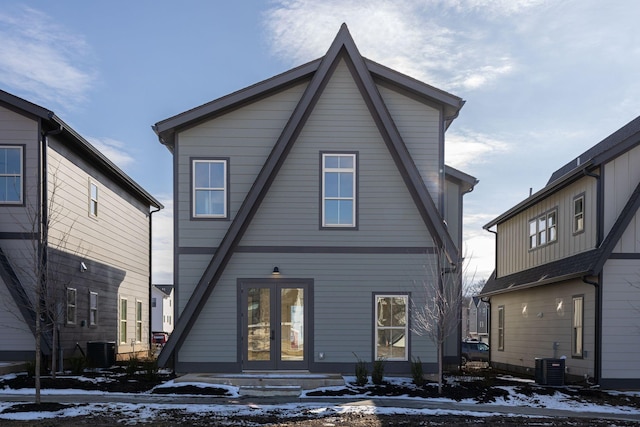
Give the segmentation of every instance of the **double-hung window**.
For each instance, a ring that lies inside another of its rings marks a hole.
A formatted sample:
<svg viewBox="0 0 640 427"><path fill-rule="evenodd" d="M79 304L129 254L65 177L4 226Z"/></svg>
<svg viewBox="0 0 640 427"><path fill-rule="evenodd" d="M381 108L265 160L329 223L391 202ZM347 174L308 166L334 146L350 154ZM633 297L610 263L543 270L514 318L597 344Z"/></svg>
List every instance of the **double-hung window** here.
<svg viewBox="0 0 640 427"><path fill-rule="evenodd" d="M498 309L498 351L504 351L505 341L505 325L504 310L504 306L499 306Z"/></svg>
<svg viewBox="0 0 640 427"><path fill-rule="evenodd" d="M584 309L584 296L573 296L573 308L572 331L572 356L577 357L583 357L583 331Z"/></svg>
<svg viewBox="0 0 640 427"><path fill-rule="evenodd" d="M121 344L127 343L127 298L120 298L120 311L119 315L120 319L119 324L119 336Z"/></svg>
<svg viewBox="0 0 640 427"><path fill-rule="evenodd" d="M89 292L89 326L96 326L98 323L98 293L94 292Z"/></svg>
<svg viewBox="0 0 640 427"><path fill-rule="evenodd" d="M584 195L581 195L574 199L573 216L573 233L575 234L584 231Z"/></svg>
<svg viewBox="0 0 640 427"><path fill-rule="evenodd" d="M408 324L407 317L408 295L375 295L375 359L404 361L408 360L407 344L408 342Z"/></svg>
<svg viewBox="0 0 640 427"><path fill-rule="evenodd" d="M21 204L23 201L23 147L19 146L0 146L0 204Z"/></svg>
<svg viewBox="0 0 640 427"><path fill-rule="evenodd" d="M355 153L322 153L322 227L333 227L356 228L356 176L357 158Z"/></svg>
<svg viewBox="0 0 640 427"><path fill-rule="evenodd" d="M193 217L198 218L226 218L228 209L228 176L227 169L229 160L223 159L202 160L193 160L192 169L192 175L193 191L192 197L193 203Z"/></svg>
<svg viewBox="0 0 640 427"><path fill-rule="evenodd" d="M76 324L77 316L77 290L73 288L66 288L66 324L71 325Z"/></svg>
<svg viewBox="0 0 640 427"><path fill-rule="evenodd" d="M136 300L136 342L141 342L142 340L142 302L138 300Z"/></svg>
<svg viewBox="0 0 640 427"><path fill-rule="evenodd" d="M90 181L89 186L89 212L90 216L94 217L98 217L98 187L96 183Z"/></svg>

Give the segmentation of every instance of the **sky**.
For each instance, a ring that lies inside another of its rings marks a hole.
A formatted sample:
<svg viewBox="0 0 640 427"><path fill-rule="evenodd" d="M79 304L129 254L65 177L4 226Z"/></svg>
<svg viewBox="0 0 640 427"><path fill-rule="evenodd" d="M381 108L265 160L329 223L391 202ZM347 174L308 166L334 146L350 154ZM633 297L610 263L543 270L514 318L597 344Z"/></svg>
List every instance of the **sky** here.
<svg viewBox="0 0 640 427"><path fill-rule="evenodd" d="M445 136L445 163L477 178L480 184L464 198L464 250L468 283L488 278L494 267L494 236L481 227L544 186L553 172L640 114L640 34L637 30L640 2L633 0L391 0L301 0L186 1L150 0L128 1L36 0L4 2L0 5L0 88L51 110L93 144L167 207L154 216L152 281L172 284L172 154L157 139L150 126L160 121L323 56L343 23L347 24L361 55L464 99L466 103Z"/></svg>

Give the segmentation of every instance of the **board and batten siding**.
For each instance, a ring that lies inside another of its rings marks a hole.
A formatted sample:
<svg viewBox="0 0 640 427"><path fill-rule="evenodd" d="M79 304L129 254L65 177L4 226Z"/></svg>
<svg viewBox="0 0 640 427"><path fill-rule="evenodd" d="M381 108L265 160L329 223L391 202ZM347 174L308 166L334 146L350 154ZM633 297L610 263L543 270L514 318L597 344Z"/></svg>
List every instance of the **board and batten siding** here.
<svg viewBox="0 0 640 427"><path fill-rule="evenodd" d="M495 363L516 367L526 367L533 375L536 358L559 358L565 356L567 373L583 377L585 374L594 377L595 321L595 288L578 280L573 280L550 286L543 286L492 296L490 308L492 321L490 327L491 360ZM585 356L581 358L572 358L572 324L573 296L584 295L584 344ZM498 349L498 311L500 306L504 306L504 351ZM554 342L558 344L554 350Z"/></svg>
<svg viewBox="0 0 640 427"><path fill-rule="evenodd" d="M597 239L597 180L591 177L585 176L574 183L554 193L510 219L498 225L498 242L496 246L498 263L497 267L497 276L501 277L574 255L595 248ZM529 250L529 221L557 208L557 241ZM574 199L583 193L585 198L584 232L573 234L573 219Z"/></svg>
<svg viewBox="0 0 640 427"><path fill-rule="evenodd" d="M238 341L237 278L273 280L270 273L275 265L279 266L282 279L313 279L312 296L314 309L313 330L314 361L330 363L355 363L353 351L365 360L371 361L373 349L373 293L411 293L411 297L419 304L425 300L425 291L422 282L428 274L429 255L319 253L315 254L293 253L235 253L178 353L178 366L182 363L232 363L238 360ZM436 362L436 349L426 337L417 336L411 333L411 355L418 357L425 363ZM318 352L325 353L325 360L318 360ZM201 258L201 263L205 265L206 259Z"/></svg>
<svg viewBox="0 0 640 427"><path fill-rule="evenodd" d="M636 259L625 260L617 259L609 259L603 268L602 307L602 379L624 379L640 377L640 368L636 355L640 353L640 342L637 338L640 327L640 260Z"/></svg>
<svg viewBox="0 0 640 427"><path fill-rule="evenodd" d="M175 209L178 226L177 244L181 247L217 247L241 205L293 111L308 83L306 82L237 109L181 132L177 136L175 160L177 164L176 192L178 199ZM192 220L191 167L191 160L199 158L229 158L229 199L228 220Z"/></svg>
<svg viewBox="0 0 640 427"><path fill-rule="evenodd" d="M604 165L604 170L604 236L608 234L633 192L640 182L640 145L620 155L613 160ZM637 213L613 251L615 253L640 253L640 221Z"/></svg>

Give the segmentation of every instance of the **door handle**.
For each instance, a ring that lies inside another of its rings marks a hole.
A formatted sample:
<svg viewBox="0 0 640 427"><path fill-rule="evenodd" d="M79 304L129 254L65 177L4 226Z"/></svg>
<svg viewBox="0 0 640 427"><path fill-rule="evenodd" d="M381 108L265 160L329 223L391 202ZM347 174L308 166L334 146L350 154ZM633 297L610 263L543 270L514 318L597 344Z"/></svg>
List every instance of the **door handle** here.
<svg viewBox="0 0 640 427"><path fill-rule="evenodd" d="M270 338L271 340L275 340L275 330L273 329L272 328Z"/></svg>

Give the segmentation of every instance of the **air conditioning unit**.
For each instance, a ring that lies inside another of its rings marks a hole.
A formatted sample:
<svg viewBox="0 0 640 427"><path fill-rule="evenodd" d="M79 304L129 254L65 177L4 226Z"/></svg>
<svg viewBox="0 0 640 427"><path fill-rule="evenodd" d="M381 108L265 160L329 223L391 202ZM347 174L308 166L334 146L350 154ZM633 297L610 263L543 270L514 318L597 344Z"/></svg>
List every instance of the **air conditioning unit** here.
<svg viewBox="0 0 640 427"><path fill-rule="evenodd" d="M566 359L535 358L535 382L540 385L559 386L564 386L565 360Z"/></svg>

